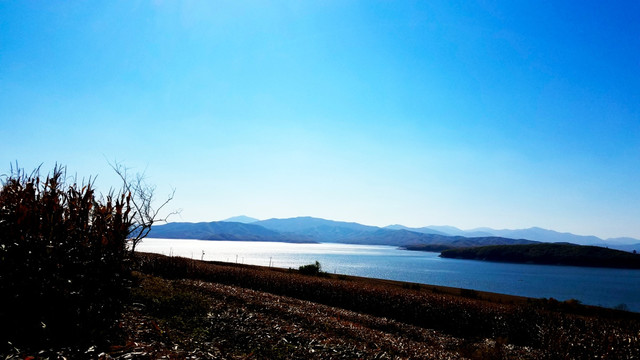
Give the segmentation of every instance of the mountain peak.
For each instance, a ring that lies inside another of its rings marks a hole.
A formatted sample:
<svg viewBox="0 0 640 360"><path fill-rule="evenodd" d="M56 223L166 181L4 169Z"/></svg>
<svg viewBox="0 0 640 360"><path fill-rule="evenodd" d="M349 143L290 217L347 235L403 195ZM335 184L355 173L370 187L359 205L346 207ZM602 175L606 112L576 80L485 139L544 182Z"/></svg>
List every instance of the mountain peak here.
<svg viewBox="0 0 640 360"><path fill-rule="evenodd" d="M235 216L221 221L226 222L234 222L243 223L247 224L252 223L259 221L259 219L254 218L243 215L239 215L241 216Z"/></svg>

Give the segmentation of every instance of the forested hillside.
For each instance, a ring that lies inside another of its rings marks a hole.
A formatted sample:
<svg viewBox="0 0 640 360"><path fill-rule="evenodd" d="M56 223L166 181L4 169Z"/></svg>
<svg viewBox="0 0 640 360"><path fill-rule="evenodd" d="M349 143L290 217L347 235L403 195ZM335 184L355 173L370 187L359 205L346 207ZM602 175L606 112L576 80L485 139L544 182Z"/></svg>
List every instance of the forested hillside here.
<svg viewBox="0 0 640 360"><path fill-rule="evenodd" d="M594 246L584 246L569 244L556 244L540 243L542 244L488 246L471 248L451 249L442 251L441 256L448 258L470 259L522 263L565 265L622 268L640 269L640 255L631 253Z"/></svg>

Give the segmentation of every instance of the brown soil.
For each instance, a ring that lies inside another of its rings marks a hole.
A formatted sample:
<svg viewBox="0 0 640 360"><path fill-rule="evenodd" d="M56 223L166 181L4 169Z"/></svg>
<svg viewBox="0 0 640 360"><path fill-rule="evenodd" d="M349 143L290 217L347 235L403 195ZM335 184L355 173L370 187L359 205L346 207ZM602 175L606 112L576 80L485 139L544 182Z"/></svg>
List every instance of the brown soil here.
<svg viewBox="0 0 640 360"><path fill-rule="evenodd" d="M197 261L140 253L139 266L137 296L121 324L127 340L103 354L103 358L147 358L292 359L513 359L600 358L619 359L640 357L640 329L639 314L583 306L574 302L564 303L453 288L340 275L304 276L293 270Z"/></svg>
<svg viewBox="0 0 640 360"><path fill-rule="evenodd" d="M215 359L433 359L453 359L474 358L478 359L503 358L535 359L540 357L540 353L534 349L504 344L488 339L467 340L384 318L377 317L297 299L231 286L193 280L178 280L171 282L167 280L143 276L141 286L145 287L154 282L161 281L185 291L191 291L203 295L211 307L208 315L198 320L201 326L207 329L205 336L194 336L187 331L176 329L167 323L146 314L143 305L128 311L123 322L127 337L126 346L113 348L109 354L104 354L103 358L124 359L128 358Z"/></svg>

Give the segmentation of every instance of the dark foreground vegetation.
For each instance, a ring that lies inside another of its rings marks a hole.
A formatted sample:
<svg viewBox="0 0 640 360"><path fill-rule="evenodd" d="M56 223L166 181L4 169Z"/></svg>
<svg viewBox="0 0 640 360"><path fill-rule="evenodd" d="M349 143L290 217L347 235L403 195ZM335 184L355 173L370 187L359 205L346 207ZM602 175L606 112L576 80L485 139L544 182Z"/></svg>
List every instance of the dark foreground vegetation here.
<svg viewBox="0 0 640 360"><path fill-rule="evenodd" d="M326 274L317 263L290 270L208 262L128 251L126 242L136 210L126 192L101 198L94 195L91 186L64 185L64 172L56 170L44 181L37 176L13 176L5 179L0 194L0 359L159 359L335 359L339 358L492 359L573 359L594 358L627 359L640 357L640 314L583 306L577 303L527 299L473 291Z"/></svg>
<svg viewBox="0 0 640 360"><path fill-rule="evenodd" d="M566 244L542 243L544 244L520 245L503 245L443 250L441 257L452 258L482 260L521 263L584 266L640 269L640 255L631 253L594 246L586 246Z"/></svg>
<svg viewBox="0 0 640 360"><path fill-rule="evenodd" d="M127 298L131 275L126 239L131 225L130 196L112 194L101 200L97 198L91 185L65 184L66 174L62 168L56 168L48 177L42 178L36 173L29 175L19 172L5 179L0 194L0 351L13 347L40 347L91 344L113 332Z"/></svg>

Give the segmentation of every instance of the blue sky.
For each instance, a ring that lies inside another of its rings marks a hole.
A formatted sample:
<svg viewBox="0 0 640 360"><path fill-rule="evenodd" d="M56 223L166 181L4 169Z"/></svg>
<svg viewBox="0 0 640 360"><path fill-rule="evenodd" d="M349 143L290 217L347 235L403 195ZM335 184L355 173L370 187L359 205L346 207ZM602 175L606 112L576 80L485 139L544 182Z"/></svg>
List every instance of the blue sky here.
<svg viewBox="0 0 640 360"><path fill-rule="evenodd" d="M97 185L104 191L119 185L107 161L119 161L136 171L145 171L160 198L176 187L173 208L183 209L175 221L211 221L242 214L259 218L313 216L382 226L399 223L409 226L450 225L461 227L524 228L534 226L603 237L640 236L640 21L640 2L634 1L436 1L420 2L360 1L116 1L94 2L0 1L0 173L7 173L12 162L30 170L40 164L48 170L58 161L80 176L98 175Z"/></svg>

